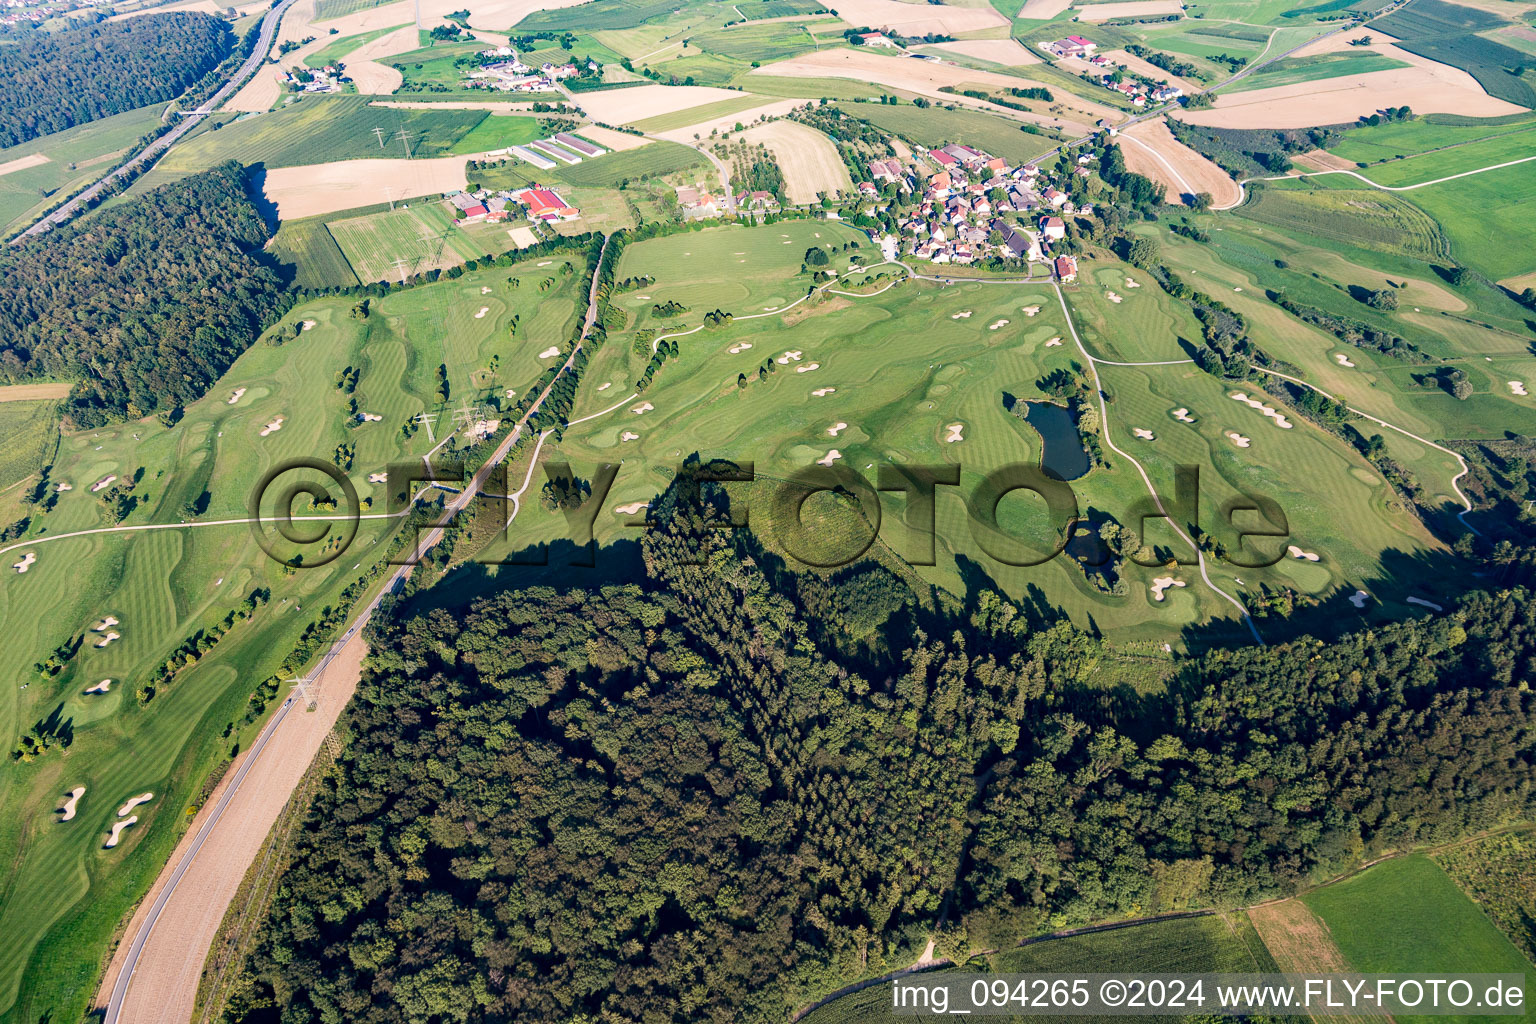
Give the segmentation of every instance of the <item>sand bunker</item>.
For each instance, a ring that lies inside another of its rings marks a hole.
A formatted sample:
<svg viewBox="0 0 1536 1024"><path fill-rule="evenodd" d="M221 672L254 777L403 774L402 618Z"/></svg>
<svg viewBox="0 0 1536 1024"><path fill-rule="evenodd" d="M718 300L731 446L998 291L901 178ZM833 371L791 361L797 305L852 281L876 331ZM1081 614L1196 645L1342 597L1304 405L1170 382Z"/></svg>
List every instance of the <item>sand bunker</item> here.
<svg viewBox="0 0 1536 1024"><path fill-rule="evenodd" d="M66 482L62 482L56 485L56 490L61 493L71 491L73 490L73 486Z"/></svg>
<svg viewBox="0 0 1536 1024"><path fill-rule="evenodd" d="M968 318L973 315L973 311L967 310L953 314L952 314L950 318L956 320Z"/></svg>
<svg viewBox="0 0 1536 1024"><path fill-rule="evenodd" d="M484 318L489 311L489 307L482 306L474 315L475 320Z"/></svg>
<svg viewBox="0 0 1536 1024"><path fill-rule="evenodd" d="M1195 422L1195 419L1191 416L1188 408L1182 407L1178 409L1172 410L1171 415L1180 422L1189 423Z"/></svg>
<svg viewBox="0 0 1536 1024"><path fill-rule="evenodd" d="M1155 440L1154 432L1150 430L1138 427L1133 429L1133 433L1139 438L1146 440Z"/></svg>
<svg viewBox="0 0 1536 1024"><path fill-rule="evenodd" d="M313 319L304 319L301 324L301 329L304 331L308 331L313 329L317 325L317 321Z"/></svg>
<svg viewBox="0 0 1536 1024"><path fill-rule="evenodd" d="M113 626L120 624L120 620L113 616L108 615L104 617L98 625L92 627L92 631L97 632L103 632L109 629Z"/></svg>
<svg viewBox="0 0 1536 1024"><path fill-rule="evenodd" d="M119 842L122 831L137 822L137 816L133 816L117 822L113 824L110 834L105 844L107 848L115 847Z"/></svg>
<svg viewBox="0 0 1536 1024"><path fill-rule="evenodd" d="M1124 298L1112 291L1107 291L1107 298L1112 302L1117 304L1122 302Z"/></svg>
<svg viewBox="0 0 1536 1024"><path fill-rule="evenodd" d="M1357 590L1349 599L1352 604L1358 609L1363 609L1367 602L1369 595L1364 590Z"/></svg>
<svg viewBox="0 0 1536 1024"><path fill-rule="evenodd" d="M557 346L552 346L539 353L538 358L543 359L552 358L557 356L561 353Z"/></svg>
<svg viewBox="0 0 1536 1024"><path fill-rule="evenodd" d="M1229 431L1226 435L1235 445L1241 448L1248 448L1251 444L1251 439L1238 433Z"/></svg>
<svg viewBox="0 0 1536 1024"><path fill-rule="evenodd" d="M1004 326L1008 325L1010 321L1006 319L999 319L988 326L988 329L994 331Z"/></svg>
<svg viewBox="0 0 1536 1024"><path fill-rule="evenodd" d="M621 442L627 442L639 439L641 435L630 431L626 430L621 433L620 438Z"/></svg>
<svg viewBox="0 0 1536 1024"><path fill-rule="evenodd" d="M1172 577L1165 576L1155 578L1150 586L1150 590L1155 601L1162 602L1165 598L1165 591L1171 587L1181 588L1186 586L1185 582Z"/></svg>
<svg viewBox="0 0 1536 1024"><path fill-rule="evenodd" d="M836 437L840 432L849 426L846 422L839 421L827 429L827 433L831 436Z"/></svg>
<svg viewBox="0 0 1536 1024"><path fill-rule="evenodd" d="M612 386L612 381L606 382L599 386L596 390L600 392L604 391L608 389Z"/></svg>
<svg viewBox="0 0 1536 1024"><path fill-rule="evenodd" d="M114 474L105 477L92 485L91 492L95 493L100 491L111 485L118 477Z"/></svg>
<svg viewBox="0 0 1536 1024"><path fill-rule="evenodd" d="M86 694L103 694L110 691L112 679L103 679L98 683L82 692Z"/></svg>
<svg viewBox="0 0 1536 1024"><path fill-rule="evenodd" d="M1336 353L1334 357L1340 366L1352 368L1357 365L1343 353Z"/></svg>
<svg viewBox="0 0 1536 1024"><path fill-rule="evenodd" d="M803 354L801 350L789 350L782 355L776 358L776 362L781 365L786 365L792 361L800 361Z"/></svg>
<svg viewBox="0 0 1536 1024"><path fill-rule="evenodd" d="M1041 307L1037 305L1022 307L1022 311L1026 317L1034 317L1040 312Z"/></svg>
<svg viewBox="0 0 1536 1024"><path fill-rule="evenodd" d="M813 362L803 366L796 367L796 372L801 373L810 372L819 369L819 363Z"/></svg>
<svg viewBox="0 0 1536 1024"><path fill-rule="evenodd" d="M1510 381L1506 384L1513 395L1520 396L1528 396L1528 391L1526 385L1520 381Z"/></svg>
<svg viewBox="0 0 1536 1024"><path fill-rule="evenodd" d="M383 483L387 482L387 473L383 472L377 472L369 474L368 481L370 483Z"/></svg>
<svg viewBox="0 0 1536 1024"><path fill-rule="evenodd" d="M644 509L648 508L648 502L642 501L638 501L616 506L614 510L617 514L626 515L632 515Z"/></svg>
<svg viewBox="0 0 1536 1024"><path fill-rule="evenodd" d="M383 418L381 414L375 414L364 412L360 412L357 416L358 422L381 422Z"/></svg>
<svg viewBox="0 0 1536 1024"><path fill-rule="evenodd" d="M1056 347L1062 345L1062 338L1058 336L1052 338L1045 342L1044 347Z"/></svg>
<svg viewBox="0 0 1536 1024"><path fill-rule="evenodd" d="M483 295L491 293L491 288L483 285L479 293Z"/></svg>
<svg viewBox="0 0 1536 1024"><path fill-rule="evenodd" d="M811 394L816 397L822 397L836 392L836 387L825 387L811 391Z"/></svg>
<svg viewBox="0 0 1536 1024"><path fill-rule="evenodd" d="M1425 607L1436 612L1444 612L1444 606L1413 596L1411 596L1405 599L1407 603L1413 604Z"/></svg>
<svg viewBox="0 0 1536 1024"><path fill-rule="evenodd" d="M742 342L732 346L727 350L731 354L737 354L750 349L753 347L751 343L746 342Z"/></svg>
<svg viewBox="0 0 1536 1024"><path fill-rule="evenodd" d="M955 443L964 441L963 432L964 424L960 422L948 424L944 427L948 433L945 438L946 443Z"/></svg>
<svg viewBox="0 0 1536 1024"><path fill-rule="evenodd" d="M1277 427L1284 429L1290 429L1294 426L1284 415L1278 412L1275 408L1255 399L1249 398L1245 393L1237 392L1230 395L1233 400L1241 402L1260 412L1265 416L1272 419Z"/></svg>
<svg viewBox="0 0 1536 1024"><path fill-rule="evenodd" d="M259 432L259 436L265 437L281 429L285 420L284 416L277 416L266 424Z"/></svg>
<svg viewBox="0 0 1536 1024"><path fill-rule="evenodd" d="M105 637L94 645L98 648L104 648L120 638L120 634L114 631L106 633Z"/></svg>
<svg viewBox="0 0 1536 1024"><path fill-rule="evenodd" d="M27 552L19 562L13 563L13 567L17 573L25 573L36 561L36 557L35 552Z"/></svg>
<svg viewBox="0 0 1536 1024"><path fill-rule="evenodd" d="M630 411L637 415L643 414L654 409L654 406L648 402L643 402L632 407Z"/></svg>
<svg viewBox="0 0 1536 1024"><path fill-rule="evenodd" d="M79 799L87 792L85 786L77 786L68 792L66 801L62 810L62 815L60 821L69 821L75 817Z"/></svg>
<svg viewBox="0 0 1536 1024"><path fill-rule="evenodd" d="M146 792L138 796L131 798L123 805L118 809L117 813L119 817L127 815L136 807L152 800L154 795L152 792Z"/></svg>
<svg viewBox="0 0 1536 1024"><path fill-rule="evenodd" d="M1287 551L1290 556L1296 559L1305 560L1314 562L1319 561L1319 557L1316 553L1306 551L1295 545L1289 545Z"/></svg>
<svg viewBox="0 0 1536 1024"><path fill-rule="evenodd" d="M240 399L247 392L247 388L242 387L234 390L234 391L226 403L230 405L235 405Z"/></svg>
<svg viewBox="0 0 1536 1024"><path fill-rule="evenodd" d="M1129 289L1141 288L1140 284L1133 279L1128 277L1125 280L1125 286Z"/></svg>
<svg viewBox="0 0 1536 1024"><path fill-rule="evenodd" d="M831 449L826 455L817 461L819 465L830 467L834 461L842 458L842 453L836 449Z"/></svg>

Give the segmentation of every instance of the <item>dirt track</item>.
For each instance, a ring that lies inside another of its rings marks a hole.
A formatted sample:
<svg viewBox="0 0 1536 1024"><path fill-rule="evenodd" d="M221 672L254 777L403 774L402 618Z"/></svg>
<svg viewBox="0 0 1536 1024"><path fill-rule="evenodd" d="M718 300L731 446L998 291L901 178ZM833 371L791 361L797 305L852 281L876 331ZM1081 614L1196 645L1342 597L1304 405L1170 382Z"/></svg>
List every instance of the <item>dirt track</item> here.
<svg viewBox="0 0 1536 1024"><path fill-rule="evenodd" d="M185 1024L190 1020L205 955L243 877L245 868L253 862L272 827L356 687L366 649L359 633L343 649L316 684L317 711L309 712L298 706L283 721L166 903L139 957L121 1017L132 1024ZM104 1007L119 974L130 939L136 935L170 872L163 872L133 918L98 991L97 1007ZM225 788L222 783L209 799L168 863L178 865ZM224 779L234 777L233 766Z"/></svg>
<svg viewBox="0 0 1536 1024"><path fill-rule="evenodd" d="M1164 184L1167 188L1170 202L1180 201L1181 195L1208 192L1217 206L1236 202L1242 197L1237 183L1217 165L1175 139L1162 117L1135 125L1121 133L1121 151L1128 169Z"/></svg>

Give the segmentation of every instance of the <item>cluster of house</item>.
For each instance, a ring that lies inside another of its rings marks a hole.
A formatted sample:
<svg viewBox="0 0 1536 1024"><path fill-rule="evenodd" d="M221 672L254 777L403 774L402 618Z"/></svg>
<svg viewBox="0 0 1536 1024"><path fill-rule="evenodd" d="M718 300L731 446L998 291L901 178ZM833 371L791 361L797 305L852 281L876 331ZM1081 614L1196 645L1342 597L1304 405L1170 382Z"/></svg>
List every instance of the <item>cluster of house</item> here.
<svg viewBox="0 0 1536 1024"><path fill-rule="evenodd" d="M539 92L553 90L557 82L577 76L580 72L575 63L554 64L546 61L536 67L522 62L511 46L502 46L480 52L480 57L493 59L466 76L469 87L511 92ZM595 68L595 62L588 61Z"/></svg>
<svg viewBox="0 0 1536 1024"><path fill-rule="evenodd" d="M95 6L90 2L64 3L35 6L27 0L0 0L0 26L9 26L24 23L39 23L63 16L73 11Z"/></svg>
<svg viewBox="0 0 1536 1024"><path fill-rule="evenodd" d="M345 64L337 63L314 69L298 68L287 71L279 69L275 73L280 85L303 93L335 93L342 92L351 79L345 75Z"/></svg>
<svg viewBox="0 0 1536 1024"><path fill-rule="evenodd" d="M685 220L708 219L732 215L736 213L771 212L779 210L781 205L773 193L760 190L717 195L710 192L703 185L682 185L675 189L678 207Z"/></svg>
<svg viewBox="0 0 1536 1024"><path fill-rule="evenodd" d="M487 155L509 155L544 170L555 169L559 164L576 165L587 159L603 155L609 150L582 137L566 132L560 132L551 137L509 147Z"/></svg>
<svg viewBox="0 0 1536 1024"><path fill-rule="evenodd" d="M459 219L465 221L497 223L516 217L525 217L530 221L547 223L562 222L580 219L580 210L572 206L553 188L534 185L527 188L494 191L482 189L475 192L450 192L445 195L445 201L462 215Z"/></svg>
<svg viewBox="0 0 1536 1024"><path fill-rule="evenodd" d="M968 264L993 255L1036 262L1052 260L1051 246L1065 237L1064 215L1092 216L1093 205L1076 206L1067 194L1046 180L1037 164L1010 166L1006 160L958 143L933 150L916 150L917 156L937 166L937 171L893 159L872 161L867 165L871 180L858 184L860 195L878 201L886 185L895 184L899 195L910 197L911 204L898 219L900 238L885 236L876 239L889 259L899 250L928 262ZM1064 281L1076 280L1076 258L1066 255L1054 258L1055 268ZM1074 173L1088 175L1083 156ZM1017 224L1001 216L1007 213L1021 214Z"/></svg>
<svg viewBox="0 0 1536 1024"><path fill-rule="evenodd" d="M1045 50L1058 58L1082 60L1090 66L1085 76L1106 88L1121 93L1137 108L1145 107L1148 102L1158 104L1170 102L1184 95L1182 89L1165 81L1158 82L1142 76L1096 52L1098 45L1082 36L1072 35L1043 45Z"/></svg>

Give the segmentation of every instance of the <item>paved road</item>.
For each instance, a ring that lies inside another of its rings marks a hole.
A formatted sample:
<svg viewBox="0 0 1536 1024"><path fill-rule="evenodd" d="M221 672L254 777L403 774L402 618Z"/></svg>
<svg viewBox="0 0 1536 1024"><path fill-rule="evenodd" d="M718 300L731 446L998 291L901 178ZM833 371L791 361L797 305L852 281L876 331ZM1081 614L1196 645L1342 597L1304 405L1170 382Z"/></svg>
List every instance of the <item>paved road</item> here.
<svg viewBox="0 0 1536 1024"><path fill-rule="evenodd" d="M183 116L175 128L158 138L137 155L90 186L83 192L20 234L17 240L45 232L67 221L86 203L96 198L131 172L151 164L195 127L248 79L266 58L282 16L297 0L284 0L267 12L261 24L259 38L252 52L230 79L205 102Z"/></svg>
<svg viewBox="0 0 1536 1024"><path fill-rule="evenodd" d="M132 937L108 1001L102 1024L121 1024L122 1009L140 959L157 922L176 893L178 885L216 829L244 779L259 762L272 737L295 708L303 704L304 691L311 681L318 679L347 646L366 627L386 596L398 592L415 565L400 565L315 666L264 727L191 844L170 872L138 931ZM556 375L464 489L445 508L447 521L472 501L523 434L531 417L538 411L562 375L571 369L597 318L599 277L595 267L581 337ZM209 951L206 947L175 951L176 963L205 962ZM418 543L417 552L426 552L442 539L447 527L435 527L424 535ZM223 865L229 877L237 882L248 871L249 863ZM597 266L611 241L605 237Z"/></svg>

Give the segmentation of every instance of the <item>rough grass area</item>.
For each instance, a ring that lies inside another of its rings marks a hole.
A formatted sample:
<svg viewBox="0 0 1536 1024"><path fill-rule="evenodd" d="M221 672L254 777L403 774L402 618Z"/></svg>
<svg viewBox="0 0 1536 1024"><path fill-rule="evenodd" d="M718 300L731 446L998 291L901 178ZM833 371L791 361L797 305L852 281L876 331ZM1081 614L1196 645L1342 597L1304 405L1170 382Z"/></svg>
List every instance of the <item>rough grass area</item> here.
<svg viewBox="0 0 1536 1024"><path fill-rule="evenodd" d="M309 218L283 222L267 249L279 262L292 266L295 286L311 289L355 286L359 281L347 259L328 230L324 218Z"/></svg>
<svg viewBox="0 0 1536 1024"><path fill-rule="evenodd" d="M1536 963L1536 834L1523 830L1500 834L1444 850L1434 855L1434 859L1474 902L1489 916L1532 963Z"/></svg>

